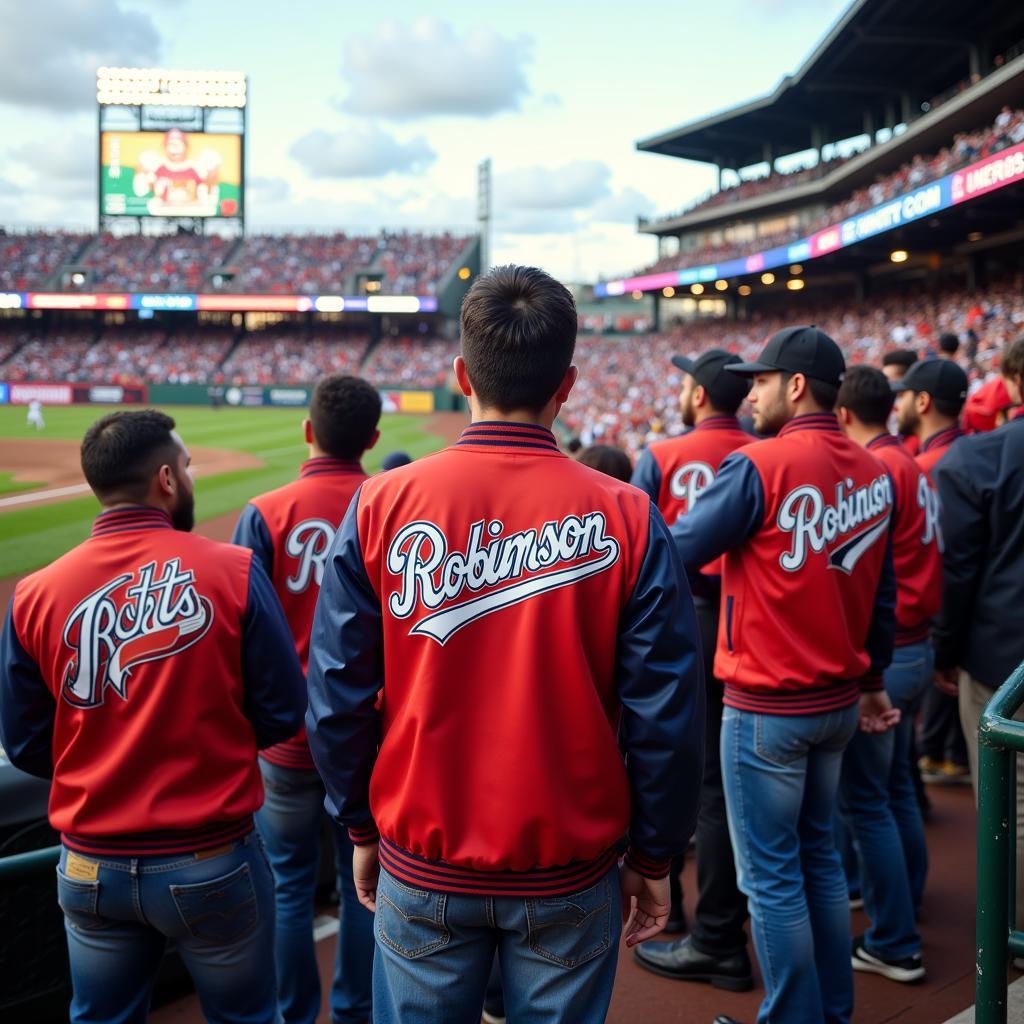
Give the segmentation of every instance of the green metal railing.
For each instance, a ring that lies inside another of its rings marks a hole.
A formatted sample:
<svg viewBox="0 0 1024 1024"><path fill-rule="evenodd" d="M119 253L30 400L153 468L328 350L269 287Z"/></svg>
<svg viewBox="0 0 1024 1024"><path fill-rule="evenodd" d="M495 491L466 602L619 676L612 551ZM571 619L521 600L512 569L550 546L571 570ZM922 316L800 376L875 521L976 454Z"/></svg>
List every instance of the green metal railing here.
<svg viewBox="0 0 1024 1024"><path fill-rule="evenodd" d="M56 845L45 848L0 858L0 883L13 882L52 873L60 858L61 846Z"/></svg>
<svg viewBox="0 0 1024 1024"><path fill-rule="evenodd" d="M1024 667L1023 663L990 700L980 719L979 742L979 790L977 856L976 976L976 1024L1007 1024L1007 971L1009 956L1024 956L1024 932L1017 930L1014 910L1016 895L1016 758L1024 749L1024 722L1015 721L1013 717L1024 704Z"/></svg>

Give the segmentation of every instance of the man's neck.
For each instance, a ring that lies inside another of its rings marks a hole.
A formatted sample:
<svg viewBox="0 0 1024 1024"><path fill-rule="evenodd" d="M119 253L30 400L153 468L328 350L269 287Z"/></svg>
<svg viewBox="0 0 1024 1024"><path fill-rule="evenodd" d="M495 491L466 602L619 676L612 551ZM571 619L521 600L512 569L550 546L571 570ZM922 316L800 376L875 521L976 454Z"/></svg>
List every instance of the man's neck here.
<svg viewBox="0 0 1024 1024"><path fill-rule="evenodd" d="M122 500L107 502L101 502L102 511L107 512L118 511L143 507L167 513L167 509L160 504L146 499L141 500Z"/></svg>
<svg viewBox="0 0 1024 1024"><path fill-rule="evenodd" d="M558 410L549 406L539 411L529 410L501 410L481 406L471 403L471 419L473 423L500 421L541 427L550 430Z"/></svg>
<svg viewBox="0 0 1024 1024"><path fill-rule="evenodd" d="M925 441L938 433L951 427L956 427L958 420L944 417L927 416L920 419L917 435L920 441Z"/></svg>
<svg viewBox="0 0 1024 1024"><path fill-rule="evenodd" d="M695 427L712 418L730 415L718 411L709 406L704 406L693 409L693 419Z"/></svg>

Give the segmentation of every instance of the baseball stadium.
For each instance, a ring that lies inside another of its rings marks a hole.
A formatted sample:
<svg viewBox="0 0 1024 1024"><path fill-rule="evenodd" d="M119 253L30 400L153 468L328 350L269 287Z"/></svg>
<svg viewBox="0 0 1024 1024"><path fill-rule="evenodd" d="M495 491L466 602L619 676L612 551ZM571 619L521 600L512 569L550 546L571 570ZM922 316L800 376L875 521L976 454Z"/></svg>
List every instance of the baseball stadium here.
<svg viewBox="0 0 1024 1024"><path fill-rule="evenodd" d="M381 396L380 437L361 461L365 474L387 476L390 455L413 463L460 440L471 411L452 366L460 351L459 312L471 288L492 269L491 164L480 153L478 223L448 230L396 226L375 232L342 223L307 232L254 232L248 224L247 183L264 172L248 158L254 83L245 71L194 72L105 66L96 71L96 220L91 229L0 227L0 592L6 610L20 581L86 541L100 508L82 470L82 438L108 412L157 409L170 415L191 459L197 535L229 542L248 503L295 480L310 451L303 425L318 382L332 374L359 376ZM880 367L894 350L912 350L922 363L946 353L968 380L959 426L968 436L1001 430L1020 411L1001 374L1005 354L1024 333L1024 6L1004 0L852 0L818 43L769 93L636 140L638 153L713 170L716 186L702 195L680 193L675 208L636 217L636 232L651 242L648 263L570 286L578 316L575 388L552 428L566 454L613 446L634 466L691 427L679 402L685 376L713 349L755 367L766 342L794 324L813 325L839 346L847 367ZM1017 674L984 713L979 767L943 753L916 784L928 855L927 885L914 922L927 968L906 985L891 971L854 968L853 1021L863 1024L1024 1021L1024 924L1015 920L1013 759L1024 744L1015 713L1024 702L1024 679ZM54 879L62 838L46 817L50 784L0 758L0 1022L67 1021L72 988L64 921ZM607 1018L608 1022L758 1021L768 979L751 940L746 981L647 965L622 943ZM319 1021L332 1020L329 989L340 925L329 821L324 813L314 923L315 953L323 990ZM163 956L148 1018L157 1024L206 1018L173 942ZM692 847L674 884L679 933L699 919L707 881ZM872 928L857 885L850 893L853 938ZM486 1003L484 1021L507 1019Z"/></svg>

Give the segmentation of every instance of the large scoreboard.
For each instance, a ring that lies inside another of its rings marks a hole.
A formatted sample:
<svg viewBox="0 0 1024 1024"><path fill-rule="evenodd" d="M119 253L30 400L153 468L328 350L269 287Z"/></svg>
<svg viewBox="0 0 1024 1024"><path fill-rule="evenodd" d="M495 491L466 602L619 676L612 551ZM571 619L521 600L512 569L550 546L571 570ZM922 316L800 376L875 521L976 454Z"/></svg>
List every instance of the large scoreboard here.
<svg viewBox="0 0 1024 1024"><path fill-rule="evenodd" d="M244 223L245 144L247 81L244 73L225 71L188 71L104 67L97 71L97 99L99 106L99 221L121 217L201 220L228 219Z"/></svg>

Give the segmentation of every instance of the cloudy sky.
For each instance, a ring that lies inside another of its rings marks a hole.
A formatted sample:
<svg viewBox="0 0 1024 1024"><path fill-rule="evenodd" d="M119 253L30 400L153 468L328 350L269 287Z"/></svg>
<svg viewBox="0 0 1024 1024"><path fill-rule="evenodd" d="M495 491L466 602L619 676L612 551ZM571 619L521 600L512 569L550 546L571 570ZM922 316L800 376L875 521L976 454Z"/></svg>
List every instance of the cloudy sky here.
<svg viewBox="0 0 1024 1024"><path fill-rule="evenodd" d="M847 0L737 0L618 3L521 0L505 5L392 1L383 20L378 5L309 0L221 0L0 0L0 223L76 227L96 226L96 151L95 68L102 65L241 70L249 74L248 219L250 230L286 228L471 227L475 220L476 167L483 157L493 159L496 261L532 261L569 280L590 280L627 271L654 258L655 242L635 232L636 215L674 210L713 185L710 168L634 151L635 140L764 93L798 65L840 14Z"/></svg>

